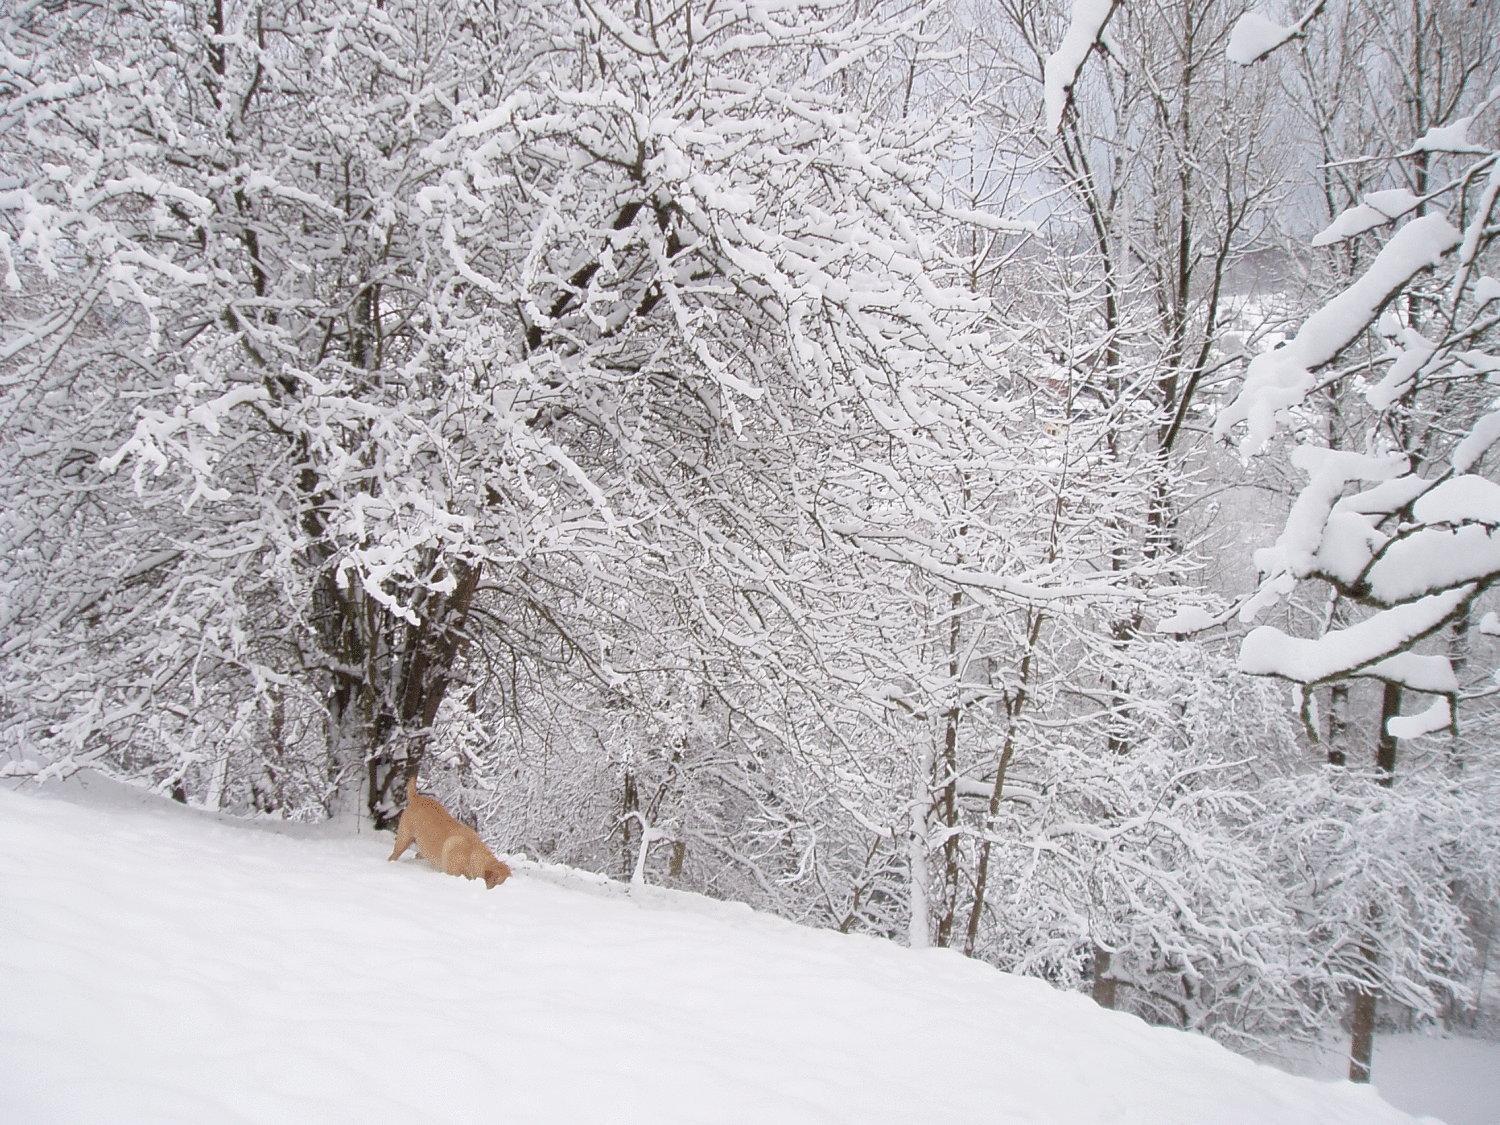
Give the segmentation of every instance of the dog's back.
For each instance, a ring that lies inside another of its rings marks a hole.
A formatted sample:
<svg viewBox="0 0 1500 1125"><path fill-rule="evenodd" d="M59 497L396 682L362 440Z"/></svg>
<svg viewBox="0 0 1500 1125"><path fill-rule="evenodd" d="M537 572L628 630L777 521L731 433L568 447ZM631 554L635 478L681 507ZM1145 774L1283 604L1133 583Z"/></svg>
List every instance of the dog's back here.
<svg viewBox="0 0 1500 1125"><path fill-rule="evenodd" d="M422 859L448 874L484 880L488 889L510 877L511 869L491 853L475 831L455 820L439 802L428 796L417 793L415 777L407 781L407 805L398 822L395 847L389 859L395 860L414 842Z"/></svg>

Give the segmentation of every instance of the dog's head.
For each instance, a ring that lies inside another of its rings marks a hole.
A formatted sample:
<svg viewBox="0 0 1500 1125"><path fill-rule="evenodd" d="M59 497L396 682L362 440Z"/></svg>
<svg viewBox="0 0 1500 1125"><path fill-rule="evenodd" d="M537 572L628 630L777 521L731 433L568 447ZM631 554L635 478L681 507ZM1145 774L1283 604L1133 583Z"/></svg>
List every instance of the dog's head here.
<svg viewBox="0 0 1500 1125"><path fill-rule="evenodd" d="M497 885L504 882L512 873L510 868L504 862L496 860L485 865L483 873L483 878L487 889L492 889Z"/></svg>

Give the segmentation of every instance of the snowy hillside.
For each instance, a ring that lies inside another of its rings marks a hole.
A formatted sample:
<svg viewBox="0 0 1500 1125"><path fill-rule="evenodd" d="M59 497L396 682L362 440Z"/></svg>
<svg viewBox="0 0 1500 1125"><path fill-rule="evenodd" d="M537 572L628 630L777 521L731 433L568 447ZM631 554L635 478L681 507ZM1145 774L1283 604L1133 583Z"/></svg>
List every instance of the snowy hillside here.
<svg viewBox="0 0 1500 1125"><path fill-rule="evenodd" d="M525 866L497 890L438 875L419 861L386 864L390 836L233 823L97 781L58 797L0 790L0 1074L0 1121L247 1120L725 1121L1360 1122L1407 1120L1370 1090L1291 1077L1190 1035L1157 1029L1074 996L946 954L917 954L880 941L807 930L749 911L670 891L633 892L559 869Z"/></svg>

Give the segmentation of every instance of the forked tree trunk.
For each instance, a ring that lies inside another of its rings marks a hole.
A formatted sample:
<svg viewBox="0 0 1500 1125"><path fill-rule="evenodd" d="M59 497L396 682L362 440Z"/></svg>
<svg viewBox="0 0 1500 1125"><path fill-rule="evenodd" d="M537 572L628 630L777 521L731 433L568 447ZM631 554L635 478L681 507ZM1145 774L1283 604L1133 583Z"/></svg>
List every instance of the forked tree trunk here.
<svg viewBox="0 0 1500 1125"><path fill-rule="evenodd" d="M480 568L473 564L456 564L456 584L449 594L429 598L416 625L396 626L382 610L380 622L369 629L368 651L376 652L369 677L389 676L389 683L368 682L363 685L365 698L374 717L369 729L366 758L368 811L377 830L393 826L399 814L396 799L408 776L415 776L441 705L451 685L462 648L469 612L480 579ZM388 637L402 636L402 645L382 645L377 634L383 627Z"/></svg>

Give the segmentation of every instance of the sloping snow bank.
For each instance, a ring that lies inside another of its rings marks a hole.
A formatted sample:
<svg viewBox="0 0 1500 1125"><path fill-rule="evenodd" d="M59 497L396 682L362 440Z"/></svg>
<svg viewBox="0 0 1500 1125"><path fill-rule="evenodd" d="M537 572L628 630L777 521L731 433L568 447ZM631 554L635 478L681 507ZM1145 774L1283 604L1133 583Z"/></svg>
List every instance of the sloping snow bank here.
<svg viewBox="0 0 1500 1125"><path fill-rule="evenodd" d="M0 1121L208 1120L646 1122L1041 1121L1374 1123L1407 1119L1368 1089L1292 1077L1189 1035L1155 1028L1032 980L1013 978L947 953L914 953L885 942L805 929L741 908L662 890L622 894L611 883L525 864L499 889L439 875L417 860L388 865L389 835L234 823L96 783L61 798L0 792Z"/></svg>
<svg viewBox="0 0 1500 1125"><path fill-rule="evenodd" d="M1395 1105L1413 1112L1434 1113L1450 1125L1493 1125L1500 1117L1500 1042L1465 1036L1418 1032L1379 1033L1375 1036L1372 1079L1383 1097ZM1348 1070L1348 1041L1344 1039L1315 1045L1297 1045L1288 1059L1268 1060L1289 1073L1324 1078L1343 1076Z"/></svg>

